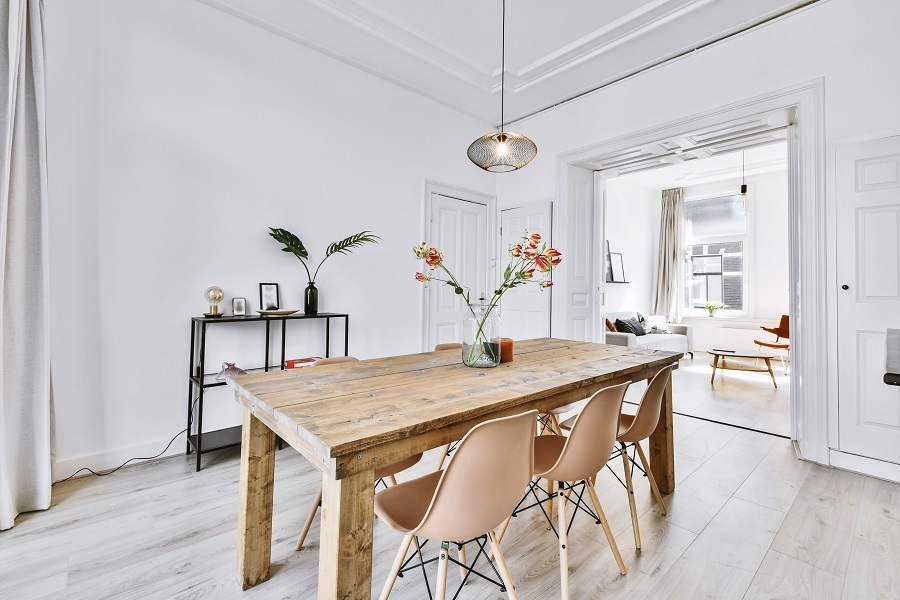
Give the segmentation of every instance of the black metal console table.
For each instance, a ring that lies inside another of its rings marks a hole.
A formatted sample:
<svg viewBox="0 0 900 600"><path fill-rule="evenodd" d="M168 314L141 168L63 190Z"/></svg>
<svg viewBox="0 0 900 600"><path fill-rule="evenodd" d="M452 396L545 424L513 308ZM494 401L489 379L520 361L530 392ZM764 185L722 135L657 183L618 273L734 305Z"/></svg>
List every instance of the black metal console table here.
<svg viewBox="0 0 900 600"><path fill-rule="evenodd" d="M207 432L203 432L202 426L204 393L206 389L227 385L225 381L215 380L216 373L206 373L206 335L208 326L212 324L227 324L257 322L265 322L265 359L262 367L245 369L248 373L262 372L285 367L286 321L301 320L324 319L326 324L325 343L325 357L330 357L331 319L344 319L344 356L349 354L349 315L341 313L320 313L315 315L298 314L281 316L265 316L259 315L211 317L192 317L191 322L190 361L189 370L189 390L187 412L187 443L186 454L190 454L193 449L196 453L196 470L201 471L201 454L240 444L241 438L241 426ZM281 360L278 366L271 365L270 350L271 324L275 321L281 322ZM197 405L196 434L192 434L193 417L192 412L195 394Z"/></svg>

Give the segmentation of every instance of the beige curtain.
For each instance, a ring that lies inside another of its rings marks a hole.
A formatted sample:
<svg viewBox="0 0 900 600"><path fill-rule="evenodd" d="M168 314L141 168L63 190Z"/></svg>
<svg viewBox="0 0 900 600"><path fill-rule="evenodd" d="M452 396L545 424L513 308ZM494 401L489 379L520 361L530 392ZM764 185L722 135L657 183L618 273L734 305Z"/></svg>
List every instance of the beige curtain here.
<svg viewBox="0 0 900 600"><path fill-rule="evenodd" d="M657 277L655 283L652 309L654 314L666 316L668 322L679 323L682 313L683 299L684 249L684 194L682 188L663 190L661 211Z"/></svg>
<svg viewBox="0 0 900 600"><path fill-rule="evenodd" d="M49 508L51 493L52 414L48 336L47 157L45 135L43 13L41 0L0 0L0 80L2 84L0 110L0 530L11 528L18 513Z"/></svg>

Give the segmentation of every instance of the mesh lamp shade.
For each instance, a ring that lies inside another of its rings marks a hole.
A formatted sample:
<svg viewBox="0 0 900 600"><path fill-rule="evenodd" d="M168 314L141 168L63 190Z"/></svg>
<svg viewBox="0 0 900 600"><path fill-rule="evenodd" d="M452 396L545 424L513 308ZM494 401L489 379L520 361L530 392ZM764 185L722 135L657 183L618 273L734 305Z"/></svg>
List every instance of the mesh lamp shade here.
<svg viewBox="0 0 900 600"><path fill-rule="evenodd" d="M467 155L474 164L485 170L492 172L507 172L516 170L528 164L537 155L537 148L534 142L525 136L511 132L502 131L486 135L474 141L468 148Z"/></svg>

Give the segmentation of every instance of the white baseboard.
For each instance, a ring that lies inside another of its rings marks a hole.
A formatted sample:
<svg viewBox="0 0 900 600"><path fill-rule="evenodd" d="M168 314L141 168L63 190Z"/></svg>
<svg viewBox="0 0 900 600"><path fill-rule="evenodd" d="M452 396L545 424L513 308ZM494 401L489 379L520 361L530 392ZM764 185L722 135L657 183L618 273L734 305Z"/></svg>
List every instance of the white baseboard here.
<svg viewBox="0 0 900 600"><path fill-rule="evenodd" d="M106 451L97 454L85 455L57 460L53 468L53 480L57 481L68 477L83 467L87 467L95 471L107 470L117 467L129 459L135 457L154 457L164 449L171 439L167 438L162 440ZM162 454L159 458L185 453L186 438L184 432L178 436L165 453ZM136 464L144 460L136 460L129 463L129 465ZM79 474L79 476L91 474L85 471Z"/></svg>
<svg viewBox="0 0 900 600"><path fill-rule="evenodd" d="M851 471L885 480L893 482L900 483L900 464L897 464L847 453L832 449L830 452L830 462L833 467Z"/></svg>

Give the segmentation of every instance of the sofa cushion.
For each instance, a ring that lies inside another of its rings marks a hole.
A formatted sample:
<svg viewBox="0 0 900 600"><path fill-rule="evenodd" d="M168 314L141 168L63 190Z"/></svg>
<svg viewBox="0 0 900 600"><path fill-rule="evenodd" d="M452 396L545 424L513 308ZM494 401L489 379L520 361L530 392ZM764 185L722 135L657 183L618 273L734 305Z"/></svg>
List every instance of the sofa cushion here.
<svg viewBox="0 0 900 600"><path fill-rule="evenodd" d="M608 318L606 318L605 321L606 326L608 331L613 332L617 332L617 330L615 324Z"/></svg>
<svg viewBox="0 0 900 600"><path fill-rule="evenodd" d="M628 319L617 319L615 323L616 331L635 334L637 336L643 336L647 334L636 318L630 318Z"/></svg>

